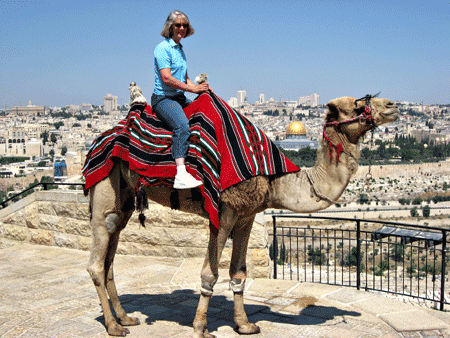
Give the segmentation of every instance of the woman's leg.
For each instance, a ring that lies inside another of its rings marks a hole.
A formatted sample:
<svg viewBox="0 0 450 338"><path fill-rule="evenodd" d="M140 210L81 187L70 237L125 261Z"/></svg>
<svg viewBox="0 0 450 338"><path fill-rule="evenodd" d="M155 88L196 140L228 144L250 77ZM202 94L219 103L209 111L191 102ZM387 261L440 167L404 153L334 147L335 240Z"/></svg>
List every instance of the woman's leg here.
<svg viewBox="0 0 450 338"><path fill-rule="evenodd" d="M178 189L188 189L197 187L203 184L201 181L197 180L188 173L185 168L185 158L187 154L189 146L190 129L188 120L184 113L182 104L185 105L184 102L178 102L168 98L164 98L153 107L154 112L162 121L166 123L173 132L172 145L172 155L175 160L177 167L177 174L175 177L174 187Z"/></svg>
<svg viewBox="0 0 450 338"><path fill-rule="evenodd" d="M168 98L164 98L153 107L153 110L160 120L161 119L172 130L173 134L172 155L174 159L185 158L188 151L190 131L188 120L180 103L177 102Z"/></svg>

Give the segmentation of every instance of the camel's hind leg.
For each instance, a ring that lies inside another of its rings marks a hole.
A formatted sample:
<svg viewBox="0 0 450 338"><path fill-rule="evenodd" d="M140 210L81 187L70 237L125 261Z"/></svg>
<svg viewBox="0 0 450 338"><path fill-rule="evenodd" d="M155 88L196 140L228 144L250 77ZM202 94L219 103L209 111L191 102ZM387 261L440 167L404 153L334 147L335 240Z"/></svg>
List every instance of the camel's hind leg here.
<svg viewBox="0 0 450 338"><path fill-rule="evenodd" d="M234 318L236 325L236 331L241 334L255 334L260 332L260 328L249 321L244 308L244 296L245 282L247 274L246 265L246 259L249 239L255 216L253 216L242 218L238 221L233 231L233 248L230 269L230 285L234 295Z"/></svg>
<svg viewBox="0 0 450 338"><path fill-rule="evenodd" d="M130 325L137 324L138 320L128 318L121 306L114 283L113 278L112 264L117 246L120 232L123 228L131 215L132 211L123 209L130 209L129 204L130 195L126 193L121 193L119 185L112 182L120 182L119 171L113 169L110 177L98 183L91 191L91 206L92 210L91 223L93 240L90 259L87 269L95 285L101 304L108 332L110 335L119 336L124 336L130 331L117 323L112 313L109 303L107 293L108 292L116 312L120 320L124 320L124 325Z"/></svg>

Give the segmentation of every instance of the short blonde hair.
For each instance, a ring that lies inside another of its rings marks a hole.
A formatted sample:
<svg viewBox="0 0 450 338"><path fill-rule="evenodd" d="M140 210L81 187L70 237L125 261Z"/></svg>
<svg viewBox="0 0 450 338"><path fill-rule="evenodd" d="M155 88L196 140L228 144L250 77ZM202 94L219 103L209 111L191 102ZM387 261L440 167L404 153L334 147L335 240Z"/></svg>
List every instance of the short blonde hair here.
<svg viewBox="0 0 450 338"><path fill-rule="evenodd" d="M171 30L173 24L174 24L178 17L182 17L186 22L188 26L187 29L186 37L190 36L194 34L194 30L190 23L188 18L187 15L180 11L175 10L171 12L167 18L162 31L161 35L166 38L170 38L172 33Z"/></svg>

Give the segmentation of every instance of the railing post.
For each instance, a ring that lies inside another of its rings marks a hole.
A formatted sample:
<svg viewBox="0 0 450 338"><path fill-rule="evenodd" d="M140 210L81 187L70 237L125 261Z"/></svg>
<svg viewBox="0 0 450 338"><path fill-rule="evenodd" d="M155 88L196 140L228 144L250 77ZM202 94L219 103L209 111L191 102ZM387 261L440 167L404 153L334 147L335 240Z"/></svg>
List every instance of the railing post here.
<svg viewBox="0 0 450 338"><path fill-rule="evenodd" d="M357 263L357 268L356 266L357 273L357 277L356 284L357 290L360 290L361 278L361 255L360 230L360 220L358 220L356 221L357 229L357 247L356 245L357 251L357 259L356 257Z"/></svg>
<svg viewBox="0 0 450 338"><path fill-rule="evenodd" d="M446 246L447 242L446 239L447 233L446 235L446 230L442 230L443 235L442 244L442 257L441 278L441 284L440 305L440 311L444 311L445 293L445 288L446 260Z"/></svg>
<svg viewBox="0 0 450 338"><path fill-rule="evenodd" d="M277 279L277 266L278 248L277 240L276 221L276 216L272 215L273 221L273 244L272 242L273 250L274 269L274 279Z"/></svg>

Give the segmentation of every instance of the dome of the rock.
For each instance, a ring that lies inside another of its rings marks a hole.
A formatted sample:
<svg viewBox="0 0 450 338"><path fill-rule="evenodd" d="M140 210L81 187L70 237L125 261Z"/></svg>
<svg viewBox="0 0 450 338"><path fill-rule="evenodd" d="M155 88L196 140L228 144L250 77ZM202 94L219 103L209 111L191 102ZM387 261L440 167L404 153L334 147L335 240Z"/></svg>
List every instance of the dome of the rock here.
<svg viewBox="0 0 450 338"><path fill-rule="evenodd" d="M286 130L286 135L306 135L306 130L304 126L301 122L295 121L290 124L289 125Z"/></svg>

